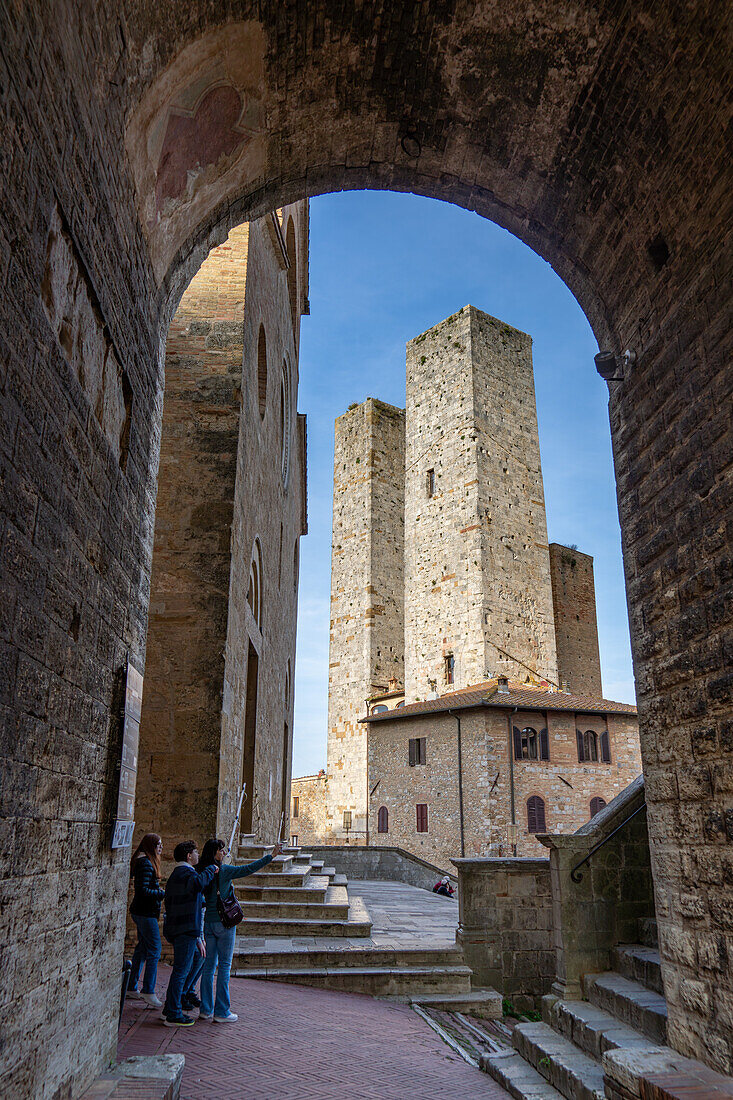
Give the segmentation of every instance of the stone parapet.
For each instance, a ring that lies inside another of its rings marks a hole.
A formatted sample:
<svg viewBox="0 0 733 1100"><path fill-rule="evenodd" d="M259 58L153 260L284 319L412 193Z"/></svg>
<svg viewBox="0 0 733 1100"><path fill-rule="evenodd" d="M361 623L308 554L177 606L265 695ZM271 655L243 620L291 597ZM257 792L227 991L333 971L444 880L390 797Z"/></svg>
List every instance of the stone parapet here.
<svg viewBox="0 0 733 1100"><path fill-rule="evenodd" d="M458 871L459 889L459 925L456 938L473 973L473 985L496 988L520 1010L534 1009L549 990L555 975L552 924L552 903L549 860L533 858L466 858L451 860Z"/></svg>
<svg viewBox="0 0 733 1100"><path fill-rule="evenodd" d="M553 991L566 999L579 999L582 995L582 978L586 974L608 970L611 966L611 950L620 942L637 941L640 920L655 916L645 808L643 779L639 777L589 823L576 833L569 835L546 835L540 838L550 852L554 939L557 962L557 974ZM577 865L590 856L581 868Z"/></svg>

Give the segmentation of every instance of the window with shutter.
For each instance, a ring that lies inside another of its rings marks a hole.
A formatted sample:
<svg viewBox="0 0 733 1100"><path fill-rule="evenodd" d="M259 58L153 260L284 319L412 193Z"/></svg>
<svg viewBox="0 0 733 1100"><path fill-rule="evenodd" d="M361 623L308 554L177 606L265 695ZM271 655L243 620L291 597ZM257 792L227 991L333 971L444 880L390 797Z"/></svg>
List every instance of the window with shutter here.
<svg viewBox="0 0 733 1100"><path fill-rule="evenodd" d="M543 799L539 796L531 796L527 801L527 812L528 832L531 834L542 833L546 831L545 814L545 804Z"/></svg>
<svg viewBox="0 0 733 1100"><path fill-rule="evenodd" d="M585 762L586 759L583 735L581 730L577 729L576 730L577 750L579 762Z"/></svg>
<svg viewBox="0 0 733 1100"><path fill-rule="evenodd" d="M408 748L408 762L410 767L415 766L416 762L416 755L417 751L416 746L416 739L409 739Z"/></svg>
<svg viewBox="0 0 733 1100"><path fill-rule="evenodd" d="M605 729L601 734L601 761L605 763L611 763L609 732Z"/></svg>
<svg viewBox="0 0 733 1100"><path fill-rule="evenodd" d="M351 829L352 825L352 811L343 811L343 829L347 831Z"/></svg>
<svg viewBox="0 0 733 1100"><path fill-rule="evenodd" d="M294 795L293 800L293 810L292 814L293 818L297 818L299 815L299 797Z"/></svg>
<svg viewBox="0 0 733 1100"><path fill-rule="evenodd" d="M426 740L424 737L417 739L417 764L421 765L425 765L426 761Z"/></svg>
<svg viewBox="0 0 733 1100"><path fill-rule="evenodd" d="M428 832L428 808L427 804L417 804L416 809L416 820L417 832Z"/></svg>
<svg viewBox="0 0 733 1100"><path fill-rule="evenodd" d="M520 729L517 726L513 727L514 755L516 760L522 760L522 738Z"/></svg>
<svg viewBox="0 0 733 1100"><path fill-rule="evenodd" d="M547 728L543 728L540 732L540 759L542 760L549 761L549 741Z"/></svg>
<svg viewBox="0 0 733 1100"><path fill-rule="evenodd" d="M527 727L521 731L521 759L532 760L536 760L538 757L537 731L533 728Z"/></svg>
<svg viewBox="0 0 733 1100"><path fill-rule="evenodd" d="M605 800L601 797L597 796L590 800L590 813L592 818L604 808L607 804Z"/></svg>
<svg viewBox="0 0 733 1100"><path fill-rule="evenodd" d="M388 811L387 807L383 806L379 808L378 815L378 833L389 833L388 815Z"/></svg>
<svg viewBox="0 0 733 1100"><path fill-rule="evenodd" d="M598 762L598 751L597 736L594 730L586 730L583 736L585 760L587 762Z"/></svg>

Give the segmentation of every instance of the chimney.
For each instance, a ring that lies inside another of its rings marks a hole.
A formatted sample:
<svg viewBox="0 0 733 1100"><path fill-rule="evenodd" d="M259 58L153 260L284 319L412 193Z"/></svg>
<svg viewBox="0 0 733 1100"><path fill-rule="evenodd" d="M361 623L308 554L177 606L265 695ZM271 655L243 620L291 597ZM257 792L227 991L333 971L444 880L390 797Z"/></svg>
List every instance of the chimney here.
<svg viewBox="0 0 733 1100"><path fill-rule="evenodd" d="M497 680L497 694L509 694L509 679L505 676L499 676Z"/></svg>
<svg viewBox="0 0 733 1100"><path fill-rule="evenodd" d="M399 681L394 677L390 677L388 686L389 688L389 692L395 692L399 690Z"/></svg>

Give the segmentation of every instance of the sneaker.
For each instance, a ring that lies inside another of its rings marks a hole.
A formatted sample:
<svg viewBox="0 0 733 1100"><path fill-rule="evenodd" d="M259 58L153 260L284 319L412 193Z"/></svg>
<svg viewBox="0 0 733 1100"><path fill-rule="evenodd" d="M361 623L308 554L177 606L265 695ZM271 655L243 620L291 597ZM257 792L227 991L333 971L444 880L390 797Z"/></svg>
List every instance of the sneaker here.
<svg viewBox="0 0 733 1100"><path fill-rule="evenodd" d="M201 1002L197 995L191 993L182 998L181 1005L184 1010L190 1010L196 1008L200 1008Z"/></svg>
<svg viewBox="0 0 733 1100"><path fill-rule="evenodd" d="M135 989L128 989L126 995L126 1000L140 1000L143 995Z"/></svg>
<svg viewBox="0 0 733 1100"><path fill-rule="evenodd" d="M169 1027L188 1026L192 1026L195 1022L193 1018L182 1014L180 1017L172 1017L164 1016L164 1025Z"/></svg>
<svg viewBox="0 0 733 1100"><path fill-rule="evenodd" d="M238 1015L230 1012L226 1017L213 1016L213 1021L220 1023L232 1023L238 1021Z"/></svg>
<svg viewBox="0 0 733 1100"><path fill-rule="evenodd" d="M199 1013L198 1019L201 1020L212 1020L213 1016L213 1014L209 1014Z"/></svg>
<svg viewBox="0 0 733 1100"><path fill-rule="evenodd" d="M148 1006L155 1008L163 1008L163 1003L154 992L152 993L142 993L138 995L142 1000L146 1002Z"/></svg>

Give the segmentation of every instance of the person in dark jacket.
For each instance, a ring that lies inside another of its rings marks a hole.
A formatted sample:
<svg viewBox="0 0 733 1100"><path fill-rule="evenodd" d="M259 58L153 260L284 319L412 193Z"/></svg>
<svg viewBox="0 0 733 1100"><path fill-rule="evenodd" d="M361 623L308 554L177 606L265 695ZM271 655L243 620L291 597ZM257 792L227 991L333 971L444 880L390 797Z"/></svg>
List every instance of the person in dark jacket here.
<svg viewBox="0 0 733 1100"><path fill-rule="evenodd" d="M223 863L228 848L222 839L210 839L205 844L201 860L201 869L215 864L220 868L218 878L207 886L204 894L205 906L205 917L204 926L206 954L201 979L201 995L199 1019L212 1019L218 1023L235 1023L239 1017L230 1011L229 980L235 941L236 927L227 928L222 924L217 905L217 894L226 899L233 895L233 881L252 874L269 864L273 859L281 854L282 846L279 842L272 853L245 865L236 866ZM216 1000L214 1001L214 974L216 970Z"/></svg>
<svg viewBox="0 0 733 1100"><path fill-rule="evenodd" d="M185 841L178 844L174 850L175 867L167 881L165 891L165 916L163 930L166 939L173 945L174 955L173 967L169 981L163 1015L166 1026L191 1026L195 1019L184 1014L181 1005L182 992L191 982L190 975L196 964L196 954L202 930L203 912L203 892L219 871L218 863L206 868L200 874L194 869L199 859L197 845L192 841Z"/></svg>
<svg viewBox="0 0 733 1100"><path fill-rule="evenodd" d="M434 885L433 892L450 898L454 898L455 891L448 876L445 876Z"/></svg>
<svg viewBox="0 0 733 1100"><path fill-rule="evenodd" d="M163 846L159 835L150 832L143 837L131 859L131 877L134 881L134 894L130 911L138 933L138 941L133 954L128 993L133 999L139 997L152 1007L162 1008L162 1003L157 996L155 990L158 963L161 953L161 939L159 927L160 910L164 892L159 883L160 862ZM142 993L136 992L143 960L145 964Z"/></svg>

